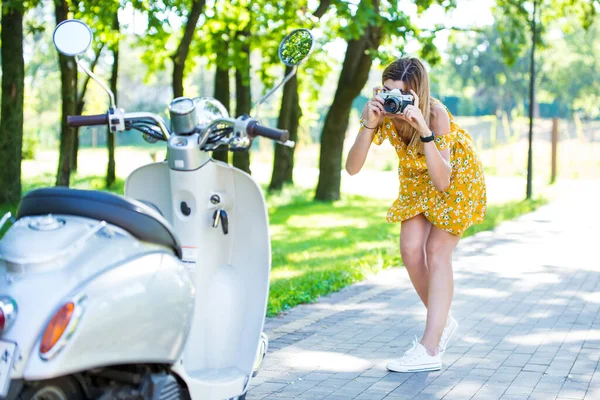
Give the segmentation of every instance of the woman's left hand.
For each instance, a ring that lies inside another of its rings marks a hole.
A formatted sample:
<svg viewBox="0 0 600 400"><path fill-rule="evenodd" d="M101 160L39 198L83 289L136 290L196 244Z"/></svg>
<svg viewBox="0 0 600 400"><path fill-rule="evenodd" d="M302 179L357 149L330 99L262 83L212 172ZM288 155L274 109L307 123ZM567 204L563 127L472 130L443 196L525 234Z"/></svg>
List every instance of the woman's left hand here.
<svg viewBox="0 0 600 400"><path fill-rule="evenodd" d="M431 135L431 131L427 124L421 111L419 107L419 98L415 92L411 88L410 92L414 98L414 105L409 105L405 107L403 114L398 114L397 117L407 122L414 128L420 132L421 136L425 137Z"/></svg>

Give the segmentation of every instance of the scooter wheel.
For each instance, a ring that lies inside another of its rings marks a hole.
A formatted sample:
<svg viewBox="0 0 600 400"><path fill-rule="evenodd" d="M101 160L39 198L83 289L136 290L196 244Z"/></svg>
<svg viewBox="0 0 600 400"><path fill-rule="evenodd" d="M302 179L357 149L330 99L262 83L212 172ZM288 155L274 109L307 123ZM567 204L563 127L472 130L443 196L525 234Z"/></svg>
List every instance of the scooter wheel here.
<svg viewBox="0 0 600 400"><path fill-rule="evenodd" d="M62 377L55 379L27 383L20 394L16 399L23 400L85 400L86 398L78 382L73 377Z"/></svg>

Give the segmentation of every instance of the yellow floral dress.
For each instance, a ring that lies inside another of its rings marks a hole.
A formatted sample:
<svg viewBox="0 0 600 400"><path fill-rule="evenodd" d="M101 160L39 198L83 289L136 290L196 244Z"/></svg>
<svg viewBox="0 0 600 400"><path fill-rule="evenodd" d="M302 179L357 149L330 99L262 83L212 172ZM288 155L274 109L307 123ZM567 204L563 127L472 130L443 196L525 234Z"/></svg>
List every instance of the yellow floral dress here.
<svg viewBox="0 0 600 400"><path fill-rule="evenodd" d="M418 153L417 149L408 147L398 134L392 121L386 118L383 124L374 134L373 142L379 146L387 138L396 150L399 159L398 172L400 185L398 197L389 209L386 218L388 222L401 222L422 213L433 225L450 233L460 235L473 224L481 223L484 219L486 211L486 189L483 168L470 135L454 122L452 114L446 109L450 119L450 133L436 137L434 141L439 150L450 147L450 163L452 170L449 188L445 191L440 191L433 184L428 173L425 155Z"/></svg>

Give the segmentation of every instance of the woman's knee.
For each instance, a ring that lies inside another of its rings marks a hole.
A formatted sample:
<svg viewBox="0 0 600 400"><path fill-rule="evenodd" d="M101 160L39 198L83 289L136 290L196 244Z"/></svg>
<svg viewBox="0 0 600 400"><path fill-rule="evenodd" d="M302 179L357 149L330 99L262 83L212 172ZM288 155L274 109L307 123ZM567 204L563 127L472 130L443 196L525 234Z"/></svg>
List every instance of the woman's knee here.
<svg viewBox="0 0 600 400"><path fill-rule="evenodd" d="M434 241L428 241L425 247L425 252L426 254L428 267L433 268L437 268L452 264L451 263L451 250L449 253L447 247L442 245L438 242Z"/></svg>
<svg viewBox="0 0 600 400"><path fill-rule="evenodd" d="M402 258L405 265L410 267L423 265L425 262L425 250L423 242L415 241L409 241L406 243L400 243L400 250Z"/></svg>

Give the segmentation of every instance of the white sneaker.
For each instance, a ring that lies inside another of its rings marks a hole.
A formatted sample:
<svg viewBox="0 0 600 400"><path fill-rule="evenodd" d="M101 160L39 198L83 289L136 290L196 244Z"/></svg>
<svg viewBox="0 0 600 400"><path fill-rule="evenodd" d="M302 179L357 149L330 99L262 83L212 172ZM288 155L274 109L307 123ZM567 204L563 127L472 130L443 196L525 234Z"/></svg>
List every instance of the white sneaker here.
<svg viewBox="0 0 600 400"><path fill-rule="evenodd" d="M423 345L419 343L416 336L412 343L412 347L404 353L404 356L398 359L390 360L387 365L387 369L394 372L412 372L435 371L441 369L441 356L439 352L434 356L430 356Z"/></svg>
<svg viewBox="0 0 600 400"><path fill-rule="evenodd" d="M439 344L439 351L442 355L446 350L446 348L452 336L456 331L459 325L457 321L450 314L447 323L443 331Z"/></svg>

